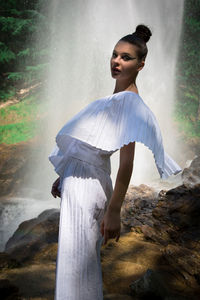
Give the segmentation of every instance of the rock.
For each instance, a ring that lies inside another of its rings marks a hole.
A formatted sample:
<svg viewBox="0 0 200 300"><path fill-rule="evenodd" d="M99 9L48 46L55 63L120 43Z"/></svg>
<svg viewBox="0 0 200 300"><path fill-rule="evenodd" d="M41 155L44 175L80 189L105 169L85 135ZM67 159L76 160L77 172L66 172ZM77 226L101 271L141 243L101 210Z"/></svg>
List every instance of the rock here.
<svg viewBox="0 0 200 300"><path fill-rule="evenodd" d="M35 256L39 257L38 254L39 252L42 259L41 251L45 251L46 255L48 252L49 254L48 245L53 243L53 244L57 243L58 238L59 214L59 209L49 209L40 214L38 217L24 222L20 224L18 228L13 235L6 244L5 248L5 252L9 254L18 261L23 263L33 261Z"/></svg>
<svg viewBox="0 0 200 300"><path fill-rule="evenodd" d="M121 211L121 221L123 225L124 226L129 228L144 225L142 224L152 225L152 211L154 207L155 209L158 199L157 200L158 193L154 189L146 185L142 184L138 186L132 186L132 185L129 187L124 200L123 203Z"/></svg>
<svg viewBox="0 0 200 300"><path fill-rule="evenodd" d="M158 199L158 203L156 207L152 210L152 215L154 219L154 228L155 232L159 232L161 227L162 229L161 237L163 235L163 239L169 243L179 243L187 248L196 249L200 249L200 235L199 237L200 227L199 219L200 211L200 184L188 188L184 185L178 187L174 189L168 191Z"/></svg>
<svg viewBox="0 0 200 300"><path fill-rule="evenodd" d="M1 279L0 282L0 291L1 299L4 300L22 300L22 299L19 293L19 288L13 284L11 284L9 280L5 279Z"/></svg>
<svg viewBox="0 0 200 300"><path fill-rule="evenodd" d="M130 286L131 290L131 294L134 296L141 297L145 297L151 299L164 299L170 294L160 277L161 277L159 273L154 271L150 269L147 269L146 273L140 278L132 283Z"/></svg>
<svg viewBox="0 0 200 300"><path fill-rule="evenodd" d="M52 243L44 246L41 250L41 251L36 252L33 258L33 262L39 263L37 262L43 262L56 263L57 253L58 248L58 244L56 243Z"/></svg>
<svg viewBox="0 0 200 300"><path fill-rule="evenodd" d="M101 256L104 286L104 299L122 299L127 300L131 298L137 300L145 299L182 300L186 299L198 300L200 293L200 225L199 221L200 209L200 184L189 185L182 184L170 190L161 190L159 193L147 185L130 186L128 190L122 207L121 216L122 223L126 228L128 232L122 233L117 244L112 238L101 250ZM59 217L59 209L51 209L45 211L36 218L23 222L6 244L6 253L0 253L0 264L5 272L0 274L2 280L4 275L13 284L17 284L25 297L33 296L37 298L38 294L43 293L44 299L53 299L53 286L56 263ZM24 280L28 276L32 292L24 287ZM51 278L51 290L48 283Z"/></svg>
<svg viewBox="0 0 200 300"><path fill-rule="evenodd" d="M147 269L147 270L144 275L135 281L130 285L131 291L132 296L137 297L137 299L148 299L167 300L165 299L172 300L187 300L196 299L195 297L193 298L190 296L183 295L183 294L172 289L168 283L169 278L170 280L169 274L167 271L163 272L163 270L157 270Z"/></svg>
<svg viewBox="0 0 200 300"><path fill-rule="evenodd" d="M4 252L0 252L0 271L4 271L2 270L7 269L17 268L21 266L21 265L17 260L13 258L8 254Z"/></svg>
<svg viewBox="0 0 200 300"><path fill-rule="evenodd" d="M122 223L133 232L140 234L146 240L154 244L161 246L161 255L159 259L161 266L165 264L165 269L171 269L171 274L167 280L177 282L176 285L180 286L179 291L176 297L181 297L181 290L185 292L183 294L186 298L193 299L199 299L200 291L200 224L199 220L200 212L200 183L196 183L200 175L199 169L200 163L200 157L195 157L187 171L183 172L183 178L187 184L183 184L174 188L167 190L162 190L156 195L149 193L150 198L148 202L148 194L144 201L142 189L139 197L139 188L132 187L125 199L122 216ZM165 274L161 268L158 274ZM175 292L176 286L170 288ZM162 297L161 292L157 297ZM155 270L158 271L158 265ZM174 297L173 293L170 297ZM190 178L188 175L190 171Z"/></svg>
<svg viewBox="0 0 200 300"><path fill-rule="evenodd" d="M168 266L173 266L174 270L173 271L174 274L179 273L182 277L184 279L185 285L189 286L200 293L199 279L200 269L200 225L199 221L200 209L200 183L191 187L187 187L183 185L167 191L161 191L158 196L158 201L156 206L152 211L152 225L142 225L130 228L132 231L141 232L146 240L165 246L164 250L162 250L163 255L162 258L166 261Z"/></svg>
<svg viewBox="0 0 200 300"><path fill-rule="evenodd" d="M27 300L31 299L38 300L54 300L55 280L55 264L49 263L40 263L36 262L38 263L29 264L20 268L4 270L4 272L0 274L0 280L9 280L9 285L18 287L19 291L20 299ZM12 299L14 300L18 299L16 293L13 297L7 297L3 299L7 300Z"/></svg>
<svg viewBox="0 0 200 300"><path fill-rule="evenodd" d="M167 191L161 190L156 198L150 198L149 201L142 199L143 196L141 191L141 197L140 201L135 197L139 197L132 188L132 200L130 194L125 199L122 209L121 219L123 224L131 230L137 232L142 232L147 239L166 245L173 243L179 243L188 248L200 250L200 225L199 221L200 209L200 183L191 187L189 187L182 185ZM148 203L152 201L152 204Z"/></svg>
<svg viewBox="0 0 200 300"><path fill-rule="evenodd" d="M182 175L183 184L188 187L191 187L195 185L200 183L200 156L195 156L195 157L192 161L189 167L188 167L183 170Z"/></svg>

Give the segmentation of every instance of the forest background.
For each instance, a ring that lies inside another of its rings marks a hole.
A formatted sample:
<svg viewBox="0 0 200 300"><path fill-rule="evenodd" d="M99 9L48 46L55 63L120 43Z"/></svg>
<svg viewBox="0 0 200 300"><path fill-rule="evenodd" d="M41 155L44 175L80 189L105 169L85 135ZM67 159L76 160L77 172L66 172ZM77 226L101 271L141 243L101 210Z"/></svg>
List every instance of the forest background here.
<svg viewBox="0 0 200 300"><path fill-rule="evenodd" d="M49 66L51 59L49 49L50 38L54 35L51 31L50 21L48 17L48 9L46 9L52 0L3 0L0 4L0 143L13 144L32 139L38 134L38 130L45 115L45 103L47 104L48 100L43 92ZM200 42L200 0L185 0L182 30L177 58L176 71L176 91L174 111L173 117L179 129L181 137L189 146L193 148L195 153L200 153Z"/></svg>

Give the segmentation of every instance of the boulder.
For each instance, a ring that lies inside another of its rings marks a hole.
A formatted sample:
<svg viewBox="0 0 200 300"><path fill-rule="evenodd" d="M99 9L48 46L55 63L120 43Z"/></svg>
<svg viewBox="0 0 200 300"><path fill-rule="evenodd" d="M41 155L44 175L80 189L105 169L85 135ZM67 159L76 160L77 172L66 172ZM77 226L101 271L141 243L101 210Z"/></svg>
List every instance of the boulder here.
<svg viewBox="0 0 200 300"><path fill-rule="evenodd" d="M140 226L144 224L153 225L152 216L152 210L155 208L158 201L158 192L154 189L144 184L140 184L142 185L136 186L130 185L126 194L121 210L121 219L123 226L128 228Z"/></svg>
<svg viewBox="0 0 200 300"><path fill-rule="evenodd" d="M191 162L189 166L183 170L182 175L183 184L188 187L191 187L199 183L200 183L200 156L195 156L195 157Z"/></svg>
<svg viewBox="0 0 200 300"><path fill-rule="evenodd" d="M21 266L23 265L20 262L13 258L8 254L4 252L0 252L0 271L6 270L8 269L17 268Z"/></svg>
<svg viewBox="0 0 200 300"><path fill-rule="evenodd" d="M12 258L16 259L19 263L29 263L36 258L40 258L48 256L55 261L56 259L56 253L55 244L57 244L58 237L59 223L59 216L60 214L59 209L50 209L43 212L36 218L22 222L11 238L7 242L5 248L5 252L9 254ZM47 255L41 255L43 250Z"/></svg>
<svg viewBox="0 0 200 300"><path fill-rule="evenodd" d="M150 297L151 292L155 299L159 298L164 299L162 294L154 285L149 283L149 290L143 295L144 289L144 285L152 280L157 276L155 272L159 272L160 287L164 286L165 282L176 281L173 277L178 278L177 287L180 283L180 287L178 294L169 293L168 297L184 297L187 299L199 299L200 293L200 224L199 220L200 212L200 185L199 181L200 171L200 157L196 157L186 169L182 173L184 184L168 190L162 190L157 194L149 187L142 185L138 187L132 187L127 194L123 203L121 219L124 226L131 231L141 235L147 241L156 245L160 245L161 256L159 257L160 265L150 271L146 270L146 273L139 277L137 281L133 280L132 291L136 295L142 295L145 297ZM161 267L163 264L168 273L172 273L166 281L165 277L165 271ZM174 293L177 288L175 286L171 288ZM181 294L181 288L185 292ZM167 293L163 292L166 298Z"/></svg>
<svg viewBox="0 0 200 300"><path fill-rule="evenodd" d="M198 300L200 293L200 225L199 221L200 209L200 183L189 184L185 183L179 186L171 189L158 192L146 185L130 186L127 192L121 211L121 222L126 230L122 233L118 242L111 238L101 250L101 256L105 299L142 299L181 300ZM0 264L4 274L13 286L17 282L24 295L35 296L43 292L44 299L53 299L53 286L49 287L47 283L51 279L52 285L55 280L54 275L56 264L59 218L59 209L50 209L43 212L36 218L21 223L13 235L6 244L5 253L0 253ZM29 280L31 288L31 292L23 286L25 277L30 276ZM21 282L19 279L19 268L21 273ZM37 279L42 275L43 280ZM0 280L6 279L2 277ZM38 286L40 280L40 288Z"/></svg>

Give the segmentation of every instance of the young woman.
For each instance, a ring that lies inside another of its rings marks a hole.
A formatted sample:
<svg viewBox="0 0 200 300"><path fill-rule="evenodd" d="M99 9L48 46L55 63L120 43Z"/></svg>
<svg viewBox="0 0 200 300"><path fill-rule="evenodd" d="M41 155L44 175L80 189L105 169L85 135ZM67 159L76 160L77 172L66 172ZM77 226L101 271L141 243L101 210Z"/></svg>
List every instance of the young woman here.
<svg viewBox="0 0 200 300"><path fill-rule="evenodd" d="M102 241L106 244L108 239L115 238L118 243L120 235L120 209L129 184L133 168L135 145L137 141L142 143L150 149L154 155L156 165L161 178L166 178L181 171L180 166L164 151L160 129L154 114L138 94L136 79L139 72L144 66L147 53L147 43L151 35L150 29L144 25L138 25L135 32L120 39L114 48L110 62L112 78L116 79L115 89L113 94L94 101L89 104L64 125L56 137L56 145L49 157L59 177L52 186L52 195L61 197L61 202L56 273L55 300L103 300L103 294L100 252ZM110 157L116 150L120 150L120 161L114 191L111 179Z"/></svg>

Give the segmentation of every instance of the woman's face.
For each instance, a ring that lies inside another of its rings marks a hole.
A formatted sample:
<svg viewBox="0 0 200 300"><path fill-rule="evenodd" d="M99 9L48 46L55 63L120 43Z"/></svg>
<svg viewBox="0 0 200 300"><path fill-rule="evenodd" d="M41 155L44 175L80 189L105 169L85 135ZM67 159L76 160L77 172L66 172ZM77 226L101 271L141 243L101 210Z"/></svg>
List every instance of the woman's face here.
<svg viewBox="0 0 200 300"><path fill-rule="evenodd" d="M136 76L138 72L142 69L144 65L144 61L139 61L137 54L137 46L135 46L127 42L123 41L119 41L116 45L113 51L112 56L110 60L111 74L112 77L116 79L131 80L135 79Z"/></svg>

